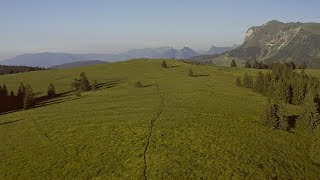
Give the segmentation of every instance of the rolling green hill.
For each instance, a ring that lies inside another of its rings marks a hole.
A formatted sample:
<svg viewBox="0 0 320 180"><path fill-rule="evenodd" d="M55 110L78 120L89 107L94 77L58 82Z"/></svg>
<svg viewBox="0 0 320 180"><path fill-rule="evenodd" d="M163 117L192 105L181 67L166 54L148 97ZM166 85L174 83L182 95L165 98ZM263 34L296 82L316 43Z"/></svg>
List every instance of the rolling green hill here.
<svg viewBox="0 0 320 180"><path fill-rule="evenodd" d="M257 70L251 69L229 68L192 65L173 60L166 61L170 68L160 68L161 61L143 59L69 69L32 72L0 76L0 83L5 83L9 90L16 90L21 81L32 86L35 91L44 95L49 83L53 83L59 93L70 90L70 83L84 71L90 80L95 80L105 85L102 89L83 93L80 98L71 94L40 104L33 109L0 115L0 179L86 179L90 178L105 179L195 179L204 178L269 179L273 178L288 179L317 179L320 173L320 165L312 161L309 156L311 138L301 130L295 129L291 132L275 130L262 124L260 118L267 102L265 97L251 90L235 86L235 79L246 72L256 74ZM288 105L288 113L295 114L300 112L300 107ZM188 69L192 69L197 78L187 76ZM145 87L137 88L133 85L140 80ZM319 74L314 69L312 74Z"/></svg>

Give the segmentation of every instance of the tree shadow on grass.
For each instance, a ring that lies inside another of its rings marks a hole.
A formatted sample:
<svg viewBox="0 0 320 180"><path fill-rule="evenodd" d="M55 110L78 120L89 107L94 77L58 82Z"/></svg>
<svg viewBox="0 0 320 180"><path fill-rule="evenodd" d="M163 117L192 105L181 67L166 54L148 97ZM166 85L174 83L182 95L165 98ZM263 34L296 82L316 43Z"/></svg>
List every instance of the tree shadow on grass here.
<svg viewBox="0 0 320 180"><path fill-rule="evenodd" d="M290 115L292 116L287 116L289 128L289 130L294 129L296 126L296 122L299 116L295 115Z"/></svg>
<svg viewBox="0 0 320 180"><path fill-rule="evenodd" d="M4 122L0 123L0 126L9 124L21 121L23 119L19 119L17 120L6 122Z"/></svg>
<svg viewBox="0 0 320 180"><path fill-rule="evenodd" d="M167 66L167 68L173 68L180 67L180 65L170 65L172 66Z"/></svg>
<svg viewBox="0 0 320 180"><path fill-rule="evenodd" d="M97 86L96 90L99 90L112 88L119 85L119 84L125 80L122 79L116 79L118 80L114 80L106 82L98 83Z"/></svg>
<svg viewBox="0 0 320 180"><path fill-rule="evenodd" d="M207 75L201 74L197 75L193 75L193 77L206 77L211 75L205 74Z"/></svg>
<svg viewBox="0 0 320 180"><path fill-rule="evenodd" d="M40 97L35 98L35 102L36 106L32 108L37 108L51 105L55 104L59 104L65 102L72 101L80 98L78 97L72 96L75 94L75 90L71 90L59 93L58 93L53 97L48 97L47 95L39 96L42 94L46 93L45 91L41 91L34 93L35 95ZM124 81L124 79L117 79L119 80L114 80L106 82L99 83L96 90L100 90L112 88L119 85L120 83ZM18 106L13 110L2 112L0 114L1 115L17 112L23 110L21 106L19 108Z"/></svg>

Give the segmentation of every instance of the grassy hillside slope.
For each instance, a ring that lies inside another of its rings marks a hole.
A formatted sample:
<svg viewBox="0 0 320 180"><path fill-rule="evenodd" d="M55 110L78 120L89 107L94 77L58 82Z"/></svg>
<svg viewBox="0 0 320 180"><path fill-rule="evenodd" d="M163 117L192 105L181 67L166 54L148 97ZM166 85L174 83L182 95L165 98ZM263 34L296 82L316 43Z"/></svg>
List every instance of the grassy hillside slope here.
<svg viewBox="0 0 320 180"><path fill-rule="evenodd" d="M313 179L319 177L320 167L308 157L310 138L297 129L293 133L275 130L261 124L260 117L266 103L266 98L248 89L237 87L234 83L235 79L246 71L254 74L258 71L251 69L223 68L191 65L176 61L167 61L168 65L173 67L165 69L160 67L161 60L133 60L117 63L62 70L53 70L0 76L0 83L6 83L8 89L17 89L20 81L30 84L36 92L44 93L49 83L54 83L58 92L69 90L72 80L84 71L89 79L109 84L105 89L84 93L79 97L71 95L54 100L34 109L12 113L0 116L0 179L9 178L47 179L56 178L90 178L113 179L117 178L128 179L184 178L245 178L302 178ZM138 79L147 87L137 89L134 84ZM289 106L288 113L298 113L300 108ZM194 74L204 76L192 77L186 76L189 68L193 70Z"/></svg>

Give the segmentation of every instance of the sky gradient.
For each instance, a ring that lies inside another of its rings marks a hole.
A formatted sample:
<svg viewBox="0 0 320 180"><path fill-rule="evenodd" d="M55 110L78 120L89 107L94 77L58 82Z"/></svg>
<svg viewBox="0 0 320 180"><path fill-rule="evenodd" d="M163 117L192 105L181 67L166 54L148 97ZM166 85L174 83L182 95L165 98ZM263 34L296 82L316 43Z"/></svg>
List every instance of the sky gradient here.
<svg viewBox="0 0 320 180"><path fill-rule="evenodd" d="M134 48L140 48L170 46L177 48L187 46L196 50L201 49L208 49L211 45L224 46L242 43L246 31L249 27L262 24L273 19L285 22L320 22L320 0L310 0L306 1L296 0L192 0L84 0L0 0L0 60L22 53L53 52L94 53L109 53L125 51Z"/></svg>

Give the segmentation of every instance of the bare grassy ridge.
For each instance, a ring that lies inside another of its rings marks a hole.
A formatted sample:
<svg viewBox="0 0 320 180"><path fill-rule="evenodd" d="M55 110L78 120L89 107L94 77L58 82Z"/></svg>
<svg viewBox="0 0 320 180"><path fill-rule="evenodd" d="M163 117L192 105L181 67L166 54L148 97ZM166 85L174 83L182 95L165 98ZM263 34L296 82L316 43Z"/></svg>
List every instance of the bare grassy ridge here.
<svg viewBox="0 0 320 180"><path fill-rule="evenodd" d="M53 70L0 76L0 83L6 83L9 90L16 89L21 81L30 84L36 92L45 93L49 83L53 82L58 92L69 91L72 80L83 71L91 81L95 79L100 83L110 83L111 85L96 91L82 93L81 97L70 95L48 102L40 107L25 111L21 111L0 116L0 179L11 178L43 179L58 178L100 178L144 179L144 169L147 179L174 178L198 178L202 177L213 178L255 178L315 179L319 177L320 166L313 162L308 156L311 139L299 129L295 129L293 133L271 129L261 124L260 117L266 104L266 98L248 89L237 87L234 83L236 78L245 72L256 74L257 70L192 65L172 60L167 61L169 68L160 68L161 60L133 60L117 63L61 70ZM152 132L145 155L146 165L144 161L144 152L150 133L150 123L159 111L162 107L161 113L153 123ZM300 108L288 105L288 113L299 114ZM136 81L141 81L145 87L139 89L134 86ZM191 68L197 77L188 77L187 70ZM153 84L158 83L159 91ZM314 74L319 73L313 70Z"/></svg>

